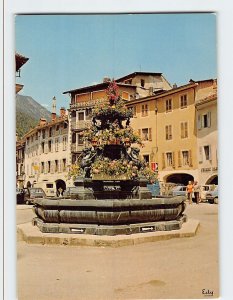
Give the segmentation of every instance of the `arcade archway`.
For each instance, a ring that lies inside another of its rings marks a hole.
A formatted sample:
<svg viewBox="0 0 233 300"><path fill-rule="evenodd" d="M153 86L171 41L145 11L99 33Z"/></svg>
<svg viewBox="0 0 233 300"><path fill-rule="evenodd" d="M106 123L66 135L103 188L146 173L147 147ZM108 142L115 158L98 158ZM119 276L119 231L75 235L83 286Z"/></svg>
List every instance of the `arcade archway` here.
<svg viewBox="0 0 233 300"><path fill-rule="evenodd" d="M64 190L62 191L66 190L66 184L64 180L59 179L57 180L56 181L56 187L57 195L59 190L60 189Z"/></svg>
<svg viewBox="0 0 233 300"><path fill-rule="evenodd" d="M213 184L218 185L218 175L214 175L212 176L207 180L206 184Z"/></svg>
<svg viewBox="0 0 233 300"><path fill-rule="evenodd" d="M168 183L173 183L178 184L187 185L189 181L194 181L194 177L192 175L185 173L175 173L170 175L169 175L165 178L165 182Z"/></svg>

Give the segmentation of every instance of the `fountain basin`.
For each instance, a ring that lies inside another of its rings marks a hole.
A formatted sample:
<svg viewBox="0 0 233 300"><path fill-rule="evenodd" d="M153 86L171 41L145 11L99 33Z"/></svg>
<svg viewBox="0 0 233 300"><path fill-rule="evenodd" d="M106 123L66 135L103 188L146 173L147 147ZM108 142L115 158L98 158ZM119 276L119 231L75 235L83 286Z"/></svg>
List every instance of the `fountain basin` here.
<svg viewBox="0 0 233 300"><path fill-rule="evenodd" d="M127 234L141 232L141 228L145 228L149 231L166 230L179 229L187 217L183 214L185 207L185 197L179 196L175 197L165 197L149 199L129 199L79 200L59 198L55 199L48 198L42 199L37 199L33 208L37 217L33 219L33 224L37 226L43 232L83 233L90 234L106 235Z"/></svg>

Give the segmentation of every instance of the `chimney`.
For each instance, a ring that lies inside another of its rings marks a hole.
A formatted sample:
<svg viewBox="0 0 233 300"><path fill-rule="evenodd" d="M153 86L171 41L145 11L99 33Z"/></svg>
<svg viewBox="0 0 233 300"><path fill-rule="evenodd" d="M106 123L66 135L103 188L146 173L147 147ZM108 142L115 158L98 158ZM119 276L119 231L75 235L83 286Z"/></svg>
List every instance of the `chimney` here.
<svg viewBox="0 0 233 300"><path fill-rule="evenodd" d="M173 85L173 89L177 88L177 84L175 82Z"/></svg>
<svg viewBox="0 0 233 300"><path fill-rule="evenodd" d="M66 115L66 109L63 107L61 107L60 110L60 117L64 118Z"/></svg>
<svg viewBox="0 0 233 300"><path fill-rule="evenodd" d="M106 83L111 81L112 80L108 77L104 77L103 79L103 83Z"/></svg>
<svg viewBox="0 0 233 300"><path fill-rule="evenodd" d="M40 120L39 125L42 126L46 124L47 120L43 118L40 118Z"/></svg>

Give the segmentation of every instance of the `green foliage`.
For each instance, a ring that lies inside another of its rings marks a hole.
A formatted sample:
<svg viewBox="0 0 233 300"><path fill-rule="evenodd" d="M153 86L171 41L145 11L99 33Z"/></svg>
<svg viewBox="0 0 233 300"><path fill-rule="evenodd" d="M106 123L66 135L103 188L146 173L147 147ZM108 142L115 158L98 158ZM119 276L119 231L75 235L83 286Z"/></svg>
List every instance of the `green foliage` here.
<svg viewBox="0 0 233 300"><path fill-rule="evenodd" d="M21 137L26 133L32 128L33 128L37 125L38 121L29 115L25 113L18 111L16 113L16 133L17 133L19 138L23 138Z"/></svg>

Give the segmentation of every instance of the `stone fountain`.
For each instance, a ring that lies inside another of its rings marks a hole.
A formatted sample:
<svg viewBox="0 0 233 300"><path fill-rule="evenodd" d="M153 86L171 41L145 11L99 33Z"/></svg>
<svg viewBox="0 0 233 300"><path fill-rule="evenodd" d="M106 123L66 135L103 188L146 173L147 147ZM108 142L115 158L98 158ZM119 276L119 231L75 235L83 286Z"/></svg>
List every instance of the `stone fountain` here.
<svg viewBox="0 0 233 300"><path fill-rule="evenodd" d="M140 159L140 150L134 145L141 144L140 136L136 135L130 125L131 111L126 109L123 101L118 93L115 81L111 82L107 91L108 101L102 103L93 109L93 119L91 127L83 132L83 138L89 146L83 150L77 165L77 173L74 182L76 192L68 198L45 198L36 200L33 208L36 216L33 220L33 225L37 226L41 232L68 233L99 235L116 235L175 230L180 229L187 216L183 214L185 209L185 198L181 196L173 197L159 197L153 198L147 187L148 180L154 180L156 174L150 170L144 161Z"/></svg>

